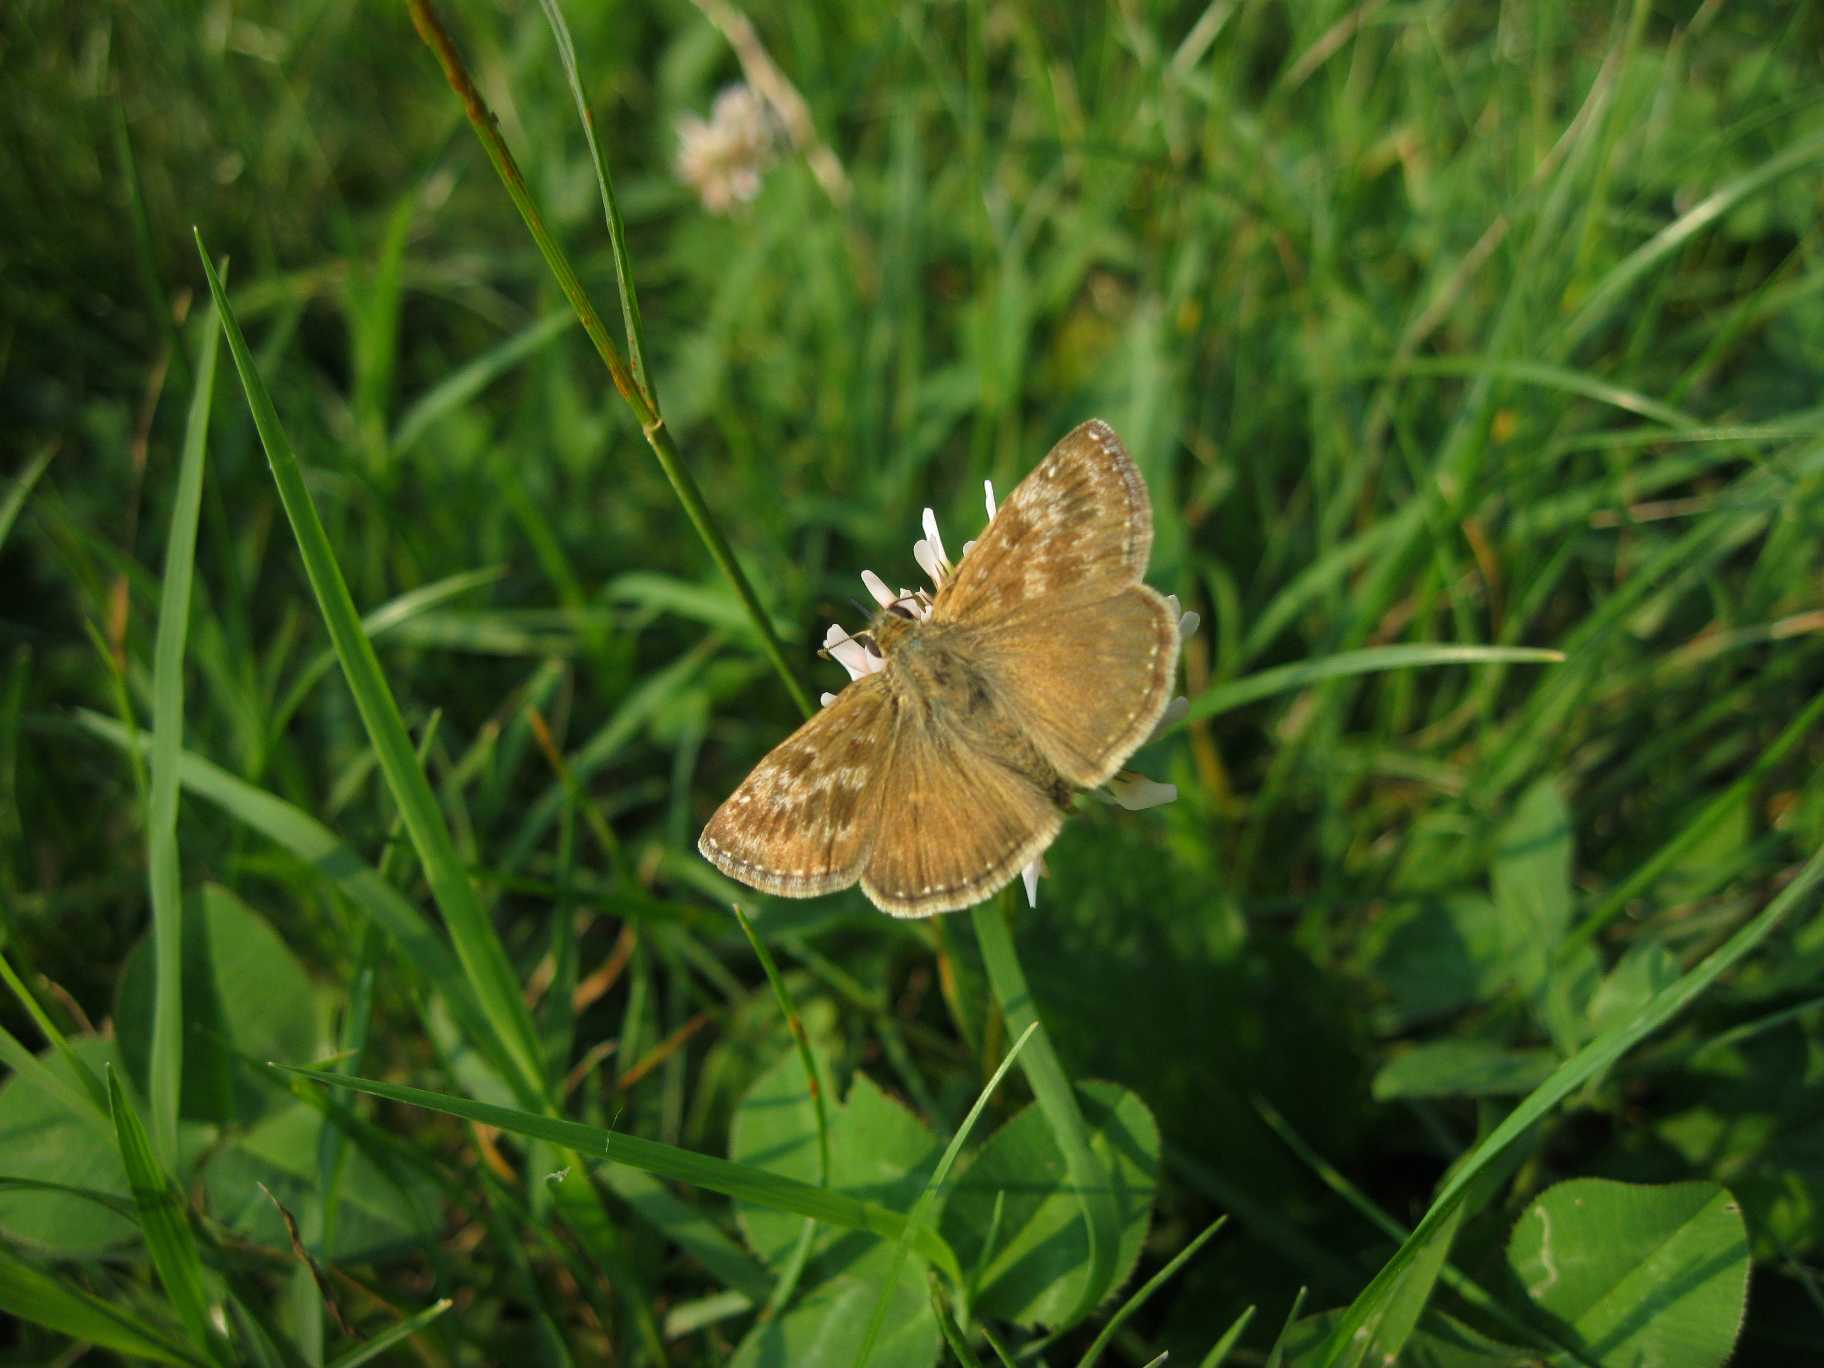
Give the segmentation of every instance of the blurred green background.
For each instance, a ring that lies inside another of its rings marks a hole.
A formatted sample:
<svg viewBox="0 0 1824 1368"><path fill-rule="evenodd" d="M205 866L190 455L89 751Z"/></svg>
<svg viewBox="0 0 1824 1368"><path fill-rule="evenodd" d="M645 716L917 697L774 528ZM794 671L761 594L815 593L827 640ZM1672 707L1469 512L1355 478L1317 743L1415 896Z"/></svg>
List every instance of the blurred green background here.
<svg viewBox="0 0 1824 1368"><path fill-rule="evenodd" d="M1144 1275L1225 1210L1232 1224L1130 1322L1117 1354L1197 1356L1251 1303L1255 1362L1305 1285L1311 1311L1348 1303L1393 1248L1264 1118L1260 1104L1398 1221L1416 1222L1443 1171L1554 1066L1757 913L1824 839L1819 738L1775 739L1822 686L1824 8L1803 4L753 4L753 39L800 95L839 180L781 126L754 199L714 213L678 175L679 126L744 74L721 10L672 1L569 6L580 72L622 203L655 383L671 433L814 694L842 680L814 651L829 621L859 626L860 569L910 585L920 509L934 506L953 550L980 527L982 478L1004 492L1082 417L1111 420L1149 479L1158 527L1150 581L1204 616L1184 662L1194 721L1135 762L1181 797L1141 815L1089 804L1055 845L1037 911L1015 917L1026 973L1071 1073L1132 1088L1156 1113L1166 1152ZM572 1115L722 1155L733 1104L789 1040L696 831L797 714L559 294L402 6L333 0L257 5L14 1L0 18L0 393L11 517L0 552L0 880L6 956L63 1031L114 1035L140 1088L151 1000L145 768L82 718L149 724L159 589L195 364L209 316L191 225L229 262L231 295L362 613L461 852L534 999L575 977ZM1723 1180L1743 1206L1757 1267L1739 1362L1781 1362L1824 1337L1816 1264L1824 1230L1823 931L1805 909L1764 951L1531 1135L1506 1186L1458 1238L1456 1261L1496 1287L1509 1227L1530 1198L1563 1177ZM458 1093L476 1086L460 1046L426 1036L422 980L324 874L227 807L185 793L178 820L184 887L215 964L221 1030L188 1037L184 1110L198 1156L186 1171L247 1279L288 1325L289 1243L245 1175L312 1172L315 1124L249 1062L311 1062L368 1022L361 1073ZM324 824L418 904L430 904L317 614L245 404L224 357L211 419L185 677L184 748ZM552 1237L464 1194L488 1149L442 1118L360 1106L374 1203L341 1223L350 1314L455 1296L430 1358L494 1362L554 1328L589 1362L638 1345L613 1291L578 1289ZM1006 1049L963 918L893 924L854 893L755 912L839 1078L863 1071L947 1136ZM607 318L617 293L594 173L550 31L535 5L441 7L545 213ZM1223 709L1209 691L1270 668L1394 642L1553 646L1564 664L1420 668L1339 680ZM127 1302L153 1293L118 1217L0 1193L0 1232ZM0 1172L118 1187L0 1084ZM660 1314L722 1285L654 1227L632 1222L627 1253ZM745 1329L733 1318L679 1336L678 1362L718 1361ZM15 1361L39 1361L66 1341L25 1325L0 1333ZM12 996L0 1023L35 1050L45 1041Z"/></svg>

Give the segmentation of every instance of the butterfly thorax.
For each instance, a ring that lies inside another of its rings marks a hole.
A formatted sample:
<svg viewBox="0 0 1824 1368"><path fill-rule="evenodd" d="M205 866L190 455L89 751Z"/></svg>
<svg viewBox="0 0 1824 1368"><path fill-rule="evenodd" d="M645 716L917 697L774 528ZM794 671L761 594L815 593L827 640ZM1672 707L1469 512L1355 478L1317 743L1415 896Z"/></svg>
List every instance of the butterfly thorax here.
<svg viewBox="0 0 1824 1368"><path fill-rule="evenodd" d="M1025 778L1061 808L1068 809L1076 791L1044 757L1005 707L991 675L969 653L974 629L955 624L903 619L889 613L870 632L886 663L883 673L901 708L901 725L920 725L942 744L967 748L990 757Z"/></svg>

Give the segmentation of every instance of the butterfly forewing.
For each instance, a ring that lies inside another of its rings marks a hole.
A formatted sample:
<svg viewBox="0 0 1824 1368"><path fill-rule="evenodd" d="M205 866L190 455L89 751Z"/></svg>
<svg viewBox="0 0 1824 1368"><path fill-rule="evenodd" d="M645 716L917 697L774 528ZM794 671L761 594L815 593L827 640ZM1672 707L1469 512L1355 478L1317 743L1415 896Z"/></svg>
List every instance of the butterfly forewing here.
<svg viewBox="0 0 1824 1368"><path fill-rule="evenodd" d="M1179 646L1176 616L1162 597L1144 584L1132 584L1109 598L1053 608L1048 602L970 632L971 656L1007 714L1015 718L1042 756L1070 783L1084 789L1106 782L1148 737L1169 700Z"/></svg>
<svg viewBox="0 0 1824 1368"><path fill-rule="evenodd" d="M893 748L899 702L884 675L874 674L850 684L825 708L767 754L713 816L699 839L700 852L727 875L762 891L788 896L811 896L847 887L856 881L881 828L880 807Z"/></svg>
<svg viewBox="0 0 1824 1368"><path fill-rule="evenodd" d="M1141 580L1153 540L1151 511L1142 477L1112 429L1100 420L1090 420L1066 435L1013 491L938 594L933 611L934 621L985 623L1008 617L1042 603L1054 606L1104 599Z"/></svg>
<svg viewBox="0 0 1824 1368"><path fill-rule="evenodd" d="M922 916L971 906L998 890L1053 840L1064 819L1059 807L1028 779L953 726L949 717L907 718L879 809L881 836L864 863L862 889L876 906L897 916Z"/></svg>

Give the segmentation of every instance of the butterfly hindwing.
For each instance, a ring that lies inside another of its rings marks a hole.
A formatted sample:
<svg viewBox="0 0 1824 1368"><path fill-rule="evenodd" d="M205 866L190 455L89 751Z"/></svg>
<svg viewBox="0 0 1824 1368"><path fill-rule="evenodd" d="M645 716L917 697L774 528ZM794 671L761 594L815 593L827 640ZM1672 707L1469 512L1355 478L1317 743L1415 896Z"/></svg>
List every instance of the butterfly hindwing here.
<svg viewBox="0 0 1824 1368"><path fill-rule="evenodd" d="M898 916L922 916L971 906L995 892L1048 846L1062 825L1063 812L1053 798L941 716L905 716L878 812L882 836L873 846L862 872L862 889L878 908Z"/></svg>
<svg viewBox="0 0 1824 1368"><path fill-rule="evenodd" d="M971 657L999 700L1046 761L1074 786L1088 789L1107 781L1150 734L1168 702L1179 646L1176 616L1162 596L1138 582L1099 602L1079 602L1056 609L1047 604L971 632Z"/></svg>
<svg viewBox="0 0 1824 1368"><path fill-rule="evenodd" d="M832 702L767 754L711 818L698 841L702 854L729 876L768 893L803 898L848 887L856 881L880 830L880 804L890 766L899 701L883 675L874 674L848 685Z"/></svg>

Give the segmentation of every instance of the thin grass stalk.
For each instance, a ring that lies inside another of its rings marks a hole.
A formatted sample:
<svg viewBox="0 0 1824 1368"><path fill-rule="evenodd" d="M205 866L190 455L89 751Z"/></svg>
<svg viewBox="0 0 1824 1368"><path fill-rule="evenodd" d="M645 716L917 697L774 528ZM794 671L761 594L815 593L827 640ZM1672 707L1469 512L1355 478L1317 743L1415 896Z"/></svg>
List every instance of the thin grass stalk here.
<svg viewBox="0 0 1824 1368"><path fill-rule="evenodd" d="M421 38L436 56L469 121L559 287L608 370L613 384L632 411L683 509L715 563L735 591L759 636L762 648L802 714L809 718L816 708L790 668L770 620L684 464L661 414L621 357L600 316L591 303L567 257L547 227L529 189L455 45L426 0L407 0L407 5Z"/></svg>

